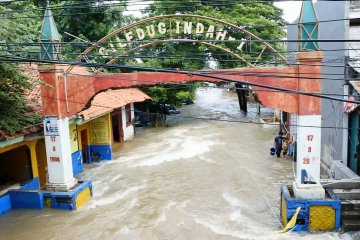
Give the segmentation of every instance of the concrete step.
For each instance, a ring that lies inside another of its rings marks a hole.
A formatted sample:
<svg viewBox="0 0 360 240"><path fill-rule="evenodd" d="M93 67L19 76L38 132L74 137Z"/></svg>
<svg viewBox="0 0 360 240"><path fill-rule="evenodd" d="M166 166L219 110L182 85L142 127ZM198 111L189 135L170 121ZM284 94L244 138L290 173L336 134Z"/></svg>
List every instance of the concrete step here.
<svg viewBox="0 0 360 240"><path fill-rule="evenodd" d="M360 189L360 181L340 181L338 182L328 183L324 183L324 186L325 184L327 188L338 189Z"/></svg>
<svg viewBox="0 0 360 240"><path fill-rule="evenodd" d="M341 200L360 200L360 189L333 189L333 191L337 197L338 196Z"/></svg>
<svg viewBox="0 0 360 240"><path fill-rule="evenodd" d="M356 220L353 220L346 219L342 220L342 227L343 231L347 232L352 231L360 231L360 219Z"/></svg>
<svg viewBox="0 0 360 240"><path fill-rule="evenodd" d="M351 211L355 210L356 211L360 211L360 200L344 200L342 201L341 202L341 210L344 211Z"/></svg>
<svg viewBox="0 0 360 240"><path fill-rule="evenodd" d="M344 219L349 219L349 220L353 219L354 220L360 220L360 211L357 211L352 210L348 211L341 211L341 219L346 220Z"/></svg>

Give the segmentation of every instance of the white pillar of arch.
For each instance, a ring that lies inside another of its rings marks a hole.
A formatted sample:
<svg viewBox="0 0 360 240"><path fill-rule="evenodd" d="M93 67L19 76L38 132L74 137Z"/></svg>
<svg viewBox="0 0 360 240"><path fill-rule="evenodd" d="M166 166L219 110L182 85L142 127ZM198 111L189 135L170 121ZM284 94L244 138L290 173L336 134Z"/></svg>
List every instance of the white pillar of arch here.
<svg viewBox="0 0 360 240"><path fill-rule="evenodd" d="M309 115L307 116L299 116L298 121L298 130L297 141L298 145L297 158L297 176L296 180L297 184L304 184L303 181L313 181L320 185L320 167L321 135L321 115ZM307 179L303 179L304 169L307 174Z"/></svg>
<svg viewBox="0 0 360 240"><path fill-rule="evenodd" d="M306 115L304 116L298 116L297 139L297 161L296 180L293 184L294 193L297 198L306 199L325 199L325 191L320 182L321 146L321 115Z"/></svg>
<svg viewBox="0 0 360 240"><path fill-rule="evenodd" d="M69 125L68 118L62 119L58 119L58 117L48 116L44 118L44 130L46 150L47 161L48 169L48 181L45 187L49 190L60 191L66 191L72 188L77 184L77 180L73 177L73 170L71 152L70 140Z"/></svg>

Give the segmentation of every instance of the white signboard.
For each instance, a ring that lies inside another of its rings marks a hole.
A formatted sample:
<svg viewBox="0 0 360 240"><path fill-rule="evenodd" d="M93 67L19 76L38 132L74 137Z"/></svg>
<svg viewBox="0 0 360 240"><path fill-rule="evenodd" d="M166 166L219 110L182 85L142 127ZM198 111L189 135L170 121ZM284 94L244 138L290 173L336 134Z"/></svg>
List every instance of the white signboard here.
<svg viewBox="0 0 360 240"><path fill-rule="evenodd" d="M59 134L58 118L56 117L48 116L44 118L44 132L45 136L58 136Z"/></svg>
<svg viewBox="0 0 360 240"><path fill-rule="evenodd" d="M298 185L303 184L304 176L304 170L306 171L307 177L306 181L313 181L319 184L320 182L320 168L321 146L321 115L309 115L307 116L298 116L298 120L297 145L298 146L297 153L297 181Z"/></svg>

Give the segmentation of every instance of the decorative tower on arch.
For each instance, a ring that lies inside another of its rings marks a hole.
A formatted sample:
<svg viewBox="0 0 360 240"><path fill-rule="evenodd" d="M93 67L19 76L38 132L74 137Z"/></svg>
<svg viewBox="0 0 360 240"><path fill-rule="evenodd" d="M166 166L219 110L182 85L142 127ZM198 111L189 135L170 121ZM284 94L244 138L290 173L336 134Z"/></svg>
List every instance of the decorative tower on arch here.
<svg viewBox="0 0 360 240"><path fill-rule="evenodd" d="M40 39L41 45L40 56L40 60L51 61L59 61L61 58L61 38L55 23L50 7L49 0L47 0L47 2L46 9L42 26L41 31L41 35Z"/></svg>
<svg viewBox="0 0 360 240"><path fill-rule="evenodd" d="M298 34L299 40L305 40L307 41L301 42L303 41L299 41L299 51L316 51L320 49L319 46L318 42L314 42L310 40L318 40L319 24L318 20L312 0L306 0L304 1L303 1L301 10L300 15L298 29Z"/></svg>

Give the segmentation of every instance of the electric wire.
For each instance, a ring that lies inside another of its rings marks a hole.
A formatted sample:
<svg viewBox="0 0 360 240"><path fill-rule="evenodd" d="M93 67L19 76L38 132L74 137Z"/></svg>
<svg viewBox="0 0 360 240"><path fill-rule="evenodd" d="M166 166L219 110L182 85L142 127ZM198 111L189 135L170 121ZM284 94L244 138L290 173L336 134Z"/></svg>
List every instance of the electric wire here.
<svg viewBox="0 0 360 240"><path fill-rule="evenodd" d="M162 86L167 88L165 89L179 89L179 87L190 87L195 85L191 83L175 83L177 82L171 83L160 83L155 80L136 80L129 78L114 77L108 76L110 74L102 75L104 74L100 74L98 75L90 75L91 77L98 78L113 80L119 81L138 82L149 84L154 84L154 86ZM236 87L216 86L207 86L207 87L220 89L227 90L231 89L232 90L242 90L255 93L258 92L264 92L285 93L293 93L288 91L272 90L256 89L256 90L244 87ZM339 94L335 93L321 93L321 95L328 96L335 96L348 97L352 96L355 98L360 98L360 95L356 96L352 95ZM86 74L76 73L68 72L70 73L66 73L69 77L69 75L78 76L90 76ZM59 73L63 74L65 72L61 71L45 71L48 73ZM34 72L38 72L38 70L32 69L26 69ZM307 92L313 94L319 94L316 92ZM176 86L178 87L171 88L172 85ZM149 85L144 85L144 87L149 87ZM249 85L247 84L242 84L245 85Z"/></svg>
<svg viewBox="0 0 360 240"><path fill-rule="evenodd" d="M193 75L197 75L194 73L198 72L202 74L217 74L233 76L252 77L266 78L293 79L311 80L334 81L339 81L344 82L350 80L346 78L335 78L315 77L305 76L308 75L313 75L315 72L308 72L302 76L291 76L296 72L283 74L279 73L275 74L260 72L253 71L243 72L239 72L232 70L226 70L222 71L214 70L210 71L204 70L199 71L193 70L182 70L183 74ZM99 64L95 63L75 62L53 61L44 61L35 59L19 58L1 58L4 56L0 56L0 61L5 62L5 61L19 63L21 62L26 63L32 62L37 63L56 63L69 66L74 66L76 65L88 67L97 67L113 69L127 69L137 71L137 70L144 71L159 72L168 71L176 73L180 73L179 69L165 69L146 67L125 65L109 64ZM251 83L243 81L235 81L233 82L241 83L245 85L252 85L256 86L256 84ZM279 88L274 90L285 91L291 93L292 90ZM259 85L259 87L268 88L264 85ZM309 65L307 66L315 67L320 65ZM138 82L142 82L139 79ZM331 99L334 100L339 100L337 99Z"/></svg>
<svg viewBox="0 0 360 240"><path fill-rule="evenodd" d="M325 96L320 93L309 93L304 91L300 91L288 89L280 87L269 86L265 84L254 83L243 81L234 80L224 77L214 76L207 74L197 72L189 71L182 71L175 69L167 69L146 67L130 66L125 65L103 64L98 64L78 62L77 63L73 63L73 65L92 67L100 66L105 68L114 69L119 69L137 71L159 72L166 73L178 73L183 75L192 76L202 77L206 79L211 79L223 81L228 82L238 83L255 87L259 87L267 89L277 90L281 91L285 91L288 93L294 93L302 95L316 97L330 100L334 100L342 102L346 102L360 104L360 101L357 101L346 99L337 98L329 96ZM34 60L33 62L40 63L53 63L66 65L70 65L71 63L59 61ZM135 80L138 82L143 82L145 81L139 80ZM92 76L96 78L96 75ZM156 82L152 82L153 84ZM196 79L193 80L196 81Z"/></svg>
<svg viewBox="0 0 360 240"><path fill-rule="evenodd" d="M210 121L222 122L233 123L242 123L246 124L263 125L267 125L278 126L278 123L273 123L259 122L249 121L235 120L227 119L223 119L204 117L198 117L189 115L177 114L175 115L170 115L174 118L195 119L193 120ZM356 129L360 129L358 128L348 128L342 127L322 126L306 125L290 124L290 126L297 127L311 128L332 129L349 129L347 130ZM53 96L41 95L41 97L58 100L64 102L68 101L69 102L86 105L90 102L83 102L72 100L54 97ZM131 110L137 113L152 115L157 115L158 113L149 112L136 110ZM98 104L94 104L90 103L92 107L93 106L100 107L112 110L115 108L107 106ZM82 109L85 110L87 109Z"/></svg>
<svg viewBox="0 0 360 240"><path fill-rule="evenodd" d="M66 4L62 7L56 6L49 7L49 9L54 10L61 10L81 8L101 8L121 6L124 7L144 5L147 8L134 10L130 9L126 9L127 12L143 10L147 11L173 8L171 7L155 7L152 9L153 4L148 4L152 2L146 3L146 1L125 1L121 3L113 3L105 4L103 3L99 5L90 6L88 5L84 6L73 4ZM243 5L261 3L269 4L269 1L253 1L243 2L245 1L239 2L229 3L229 1L207 1L210 2L223 2L223 4L214 4L200 5L203 6L210 6L217 7L226 6L230 6L238 4ZM6 11L0 12L0 15L9 14L22 13L32 11L45 11L47 8L35 8L26 10L20 10ZM74 13L71 15L86 14L90 14L101 13L105 14L122 12L124 11L113 11L111 12L92 12L78 13ZM344 18L342 19L338 19L319 21L320 23L323 22L346 21L352 19ZM162 1L161 4L170 4L178 1ZM179 8L192 8L195 6L177 6L175 7ZM275 25L271 25L267 26L259 26L255 28L268 27L278 27ZM55 16L68 16L70 15L61 14L59 15L52 15ZM1 19L14 19L12 18L0 18ZM285 24L288 25L298 25L293 23L291 24ZM270 2L285 2L283 1L275 1ZM93 3L97 3L100 1L93 1ZM31 18L29 17L19 17L22 18ZM249 28L254 28L253 26L249 26ZM44 16L38 16L39 18ZM86 3L84 4L90 4Z"/></svg>

